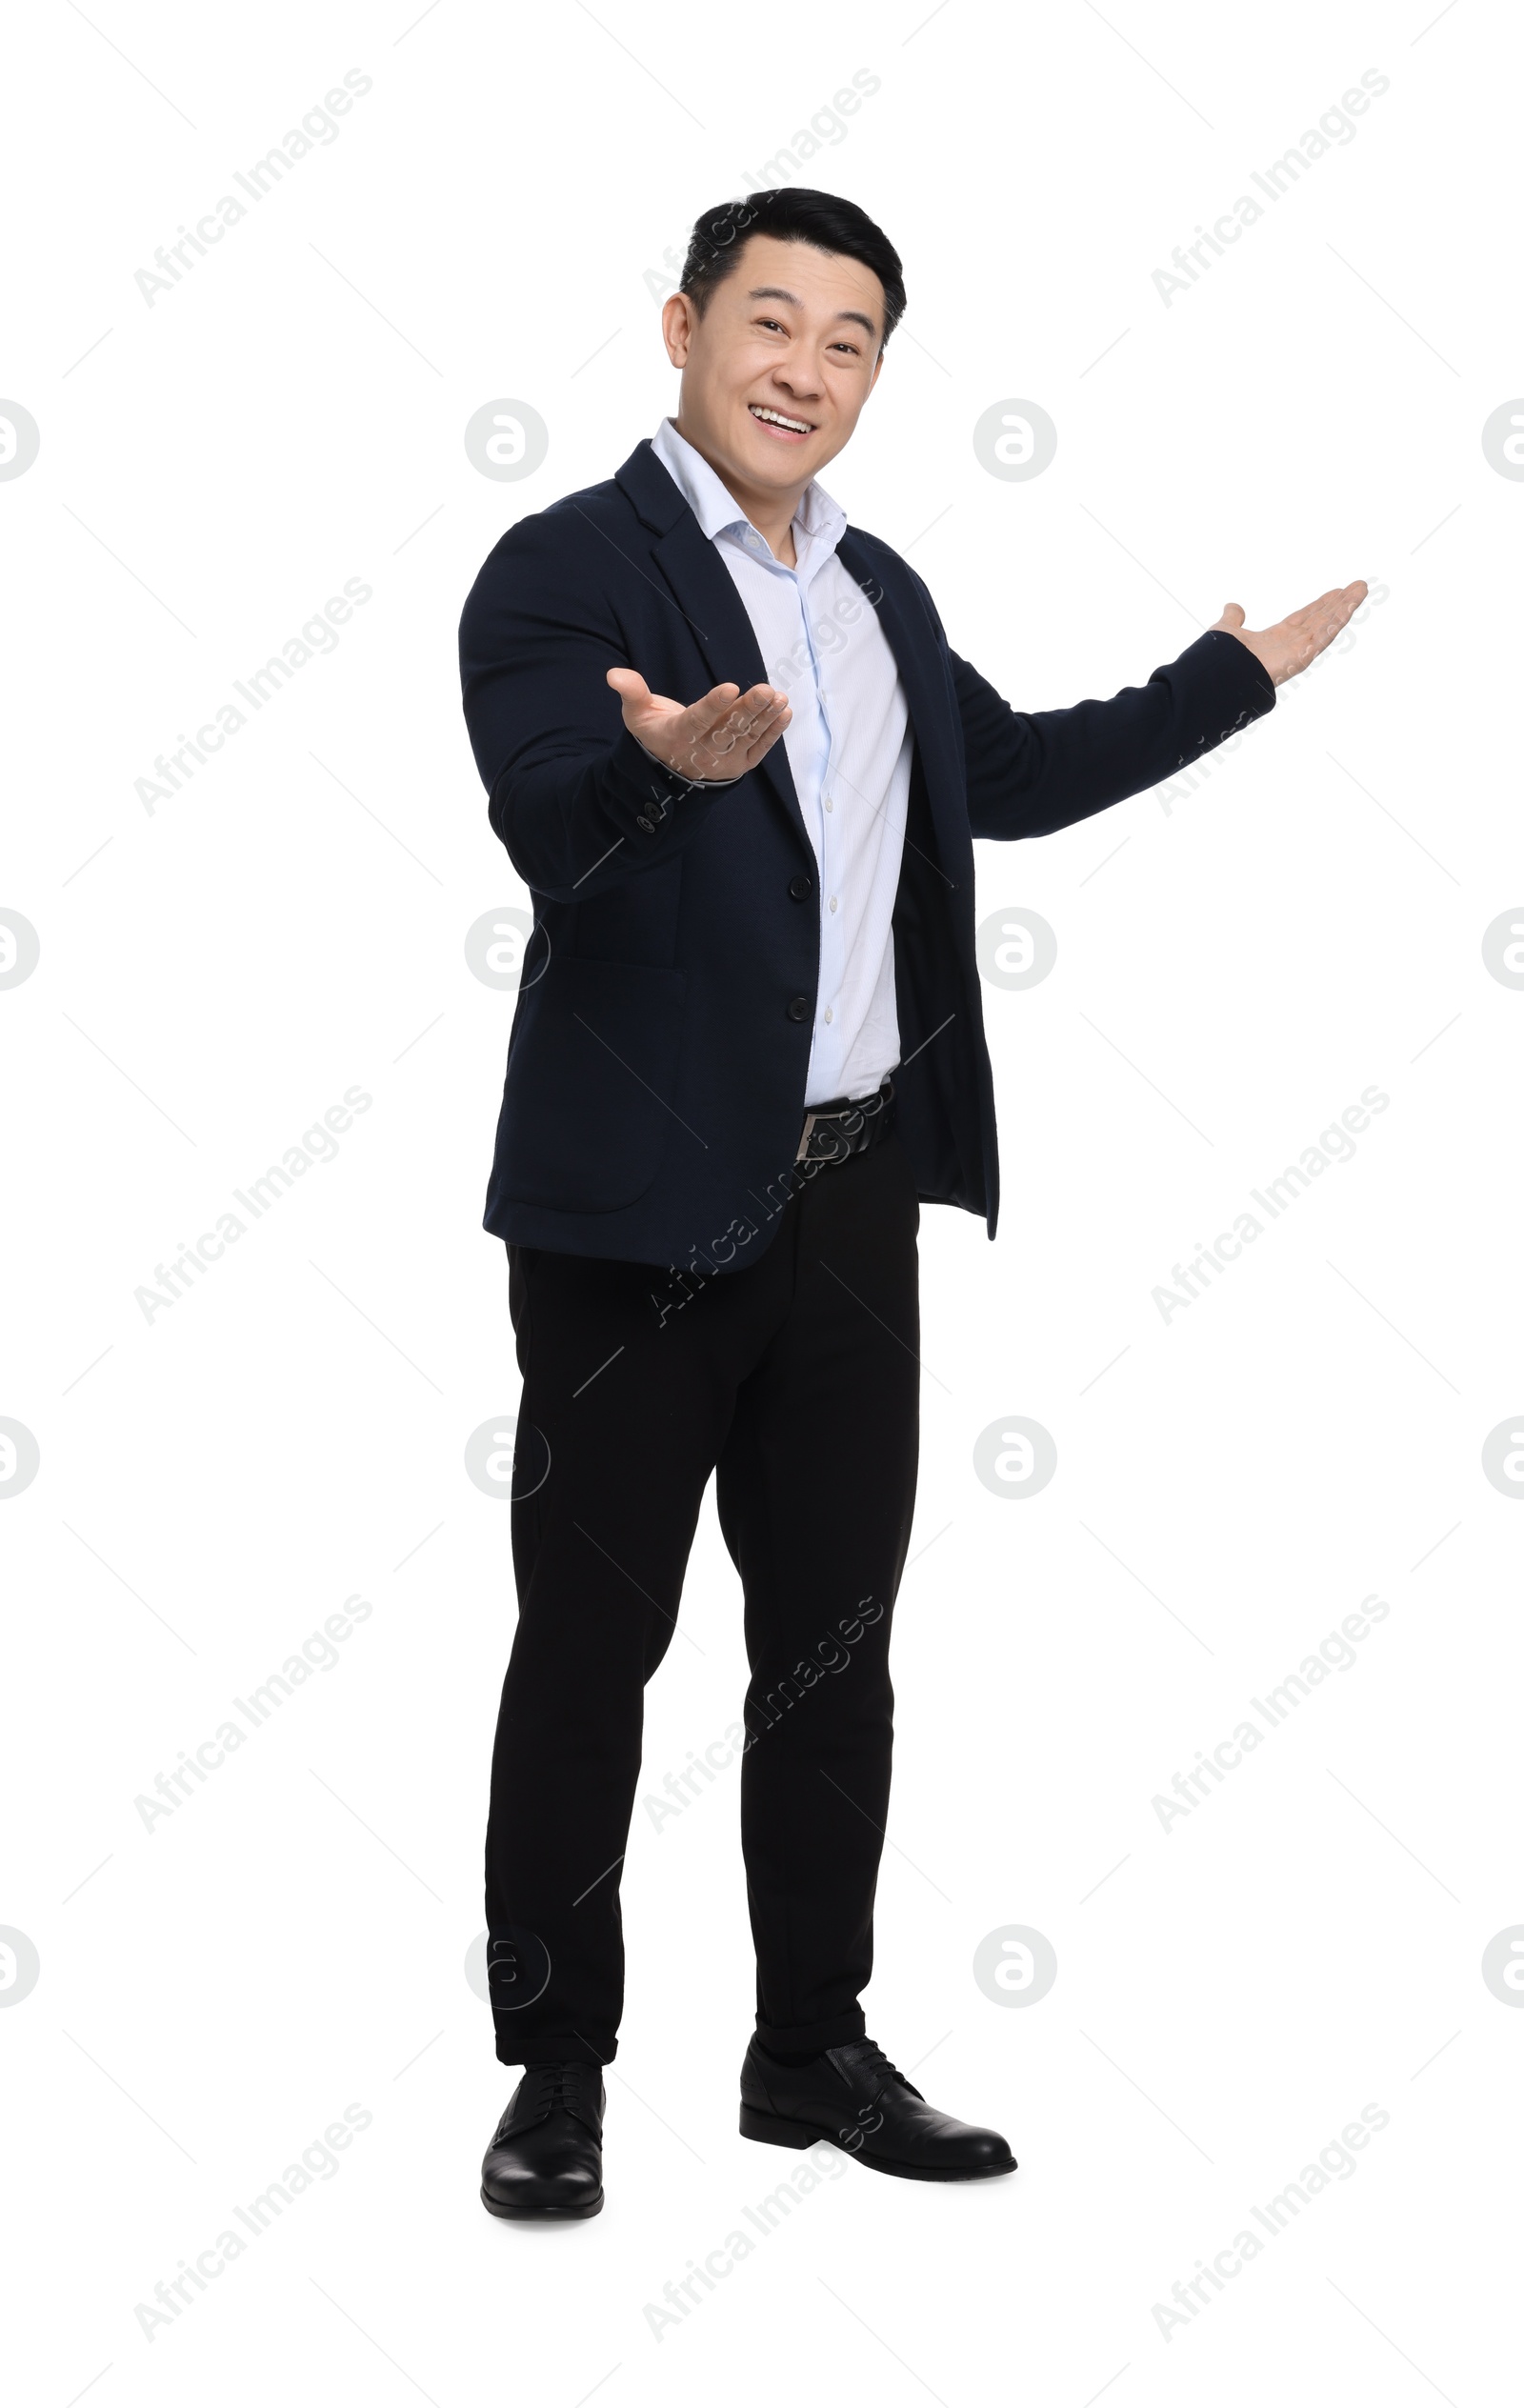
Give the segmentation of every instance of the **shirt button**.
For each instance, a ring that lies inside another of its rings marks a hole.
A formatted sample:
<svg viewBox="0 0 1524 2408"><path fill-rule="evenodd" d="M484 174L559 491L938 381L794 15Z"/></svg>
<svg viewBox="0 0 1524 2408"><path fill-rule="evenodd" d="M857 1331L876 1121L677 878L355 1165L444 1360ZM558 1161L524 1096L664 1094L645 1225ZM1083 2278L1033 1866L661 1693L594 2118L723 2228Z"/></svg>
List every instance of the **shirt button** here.
<svg viewBox="0 0 1524 2408"><path fill-rule="evenodd" d="M829 1024L833 1020L833 1012L832 1007L827 1006L824 1014L825 1021Z"/></svg>
<svg viewBox="0 0 1524 2408"><path fill-rule="evenodd" d="M832 812L833 808L833 801L832 796L826 795L824 798L824 809L828 812Z"/></svg>
<svg viewBox="0 0 1524 2408"><path fill-rule="evenodd" d="M830 897L829 906L832 912L835 912L837 908L837 897L833 895Z"/></svg>
<svg viewBox="0 0 1524 2408"><path fill-rule="evenodd" d="M788 1016L794 1022L802 1021L808 1016L810 1009L809 997L803 995L794 995L786 1007Z"/></svg>

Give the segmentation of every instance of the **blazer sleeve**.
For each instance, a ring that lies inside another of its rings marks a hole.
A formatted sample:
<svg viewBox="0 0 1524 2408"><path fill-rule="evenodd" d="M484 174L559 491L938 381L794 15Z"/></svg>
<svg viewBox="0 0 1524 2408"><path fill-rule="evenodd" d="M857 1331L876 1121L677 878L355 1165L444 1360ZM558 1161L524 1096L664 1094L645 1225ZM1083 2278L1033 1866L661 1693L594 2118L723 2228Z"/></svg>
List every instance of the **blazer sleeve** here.
<svg viewBox="0 0 1524 2408"><path fill-rule="evenodd" d="M1227 630L1208 630L1171 663L1154 670L1146 685L1060 710L1027 713L1013 710L968 662L948 652L965 749L971 829L975 837L1010 839L1043 835L1073 824L1163 780L1274 707L1275 685L1248 647Z"/></svg>
<svg viewBox="0 0 1524 2408"><path fill-rule="evenodd" d="M610 579L586 564L586 534L552 510L521 522L505 535L485 563L466 602L458 632L463 705L472 752L489 796L489 820L527 886L557 901L582 901L672 856L708 814L710 789L664 768L624 727L619 697L604 681L610 667L637 665L619 621Z"/></svg>

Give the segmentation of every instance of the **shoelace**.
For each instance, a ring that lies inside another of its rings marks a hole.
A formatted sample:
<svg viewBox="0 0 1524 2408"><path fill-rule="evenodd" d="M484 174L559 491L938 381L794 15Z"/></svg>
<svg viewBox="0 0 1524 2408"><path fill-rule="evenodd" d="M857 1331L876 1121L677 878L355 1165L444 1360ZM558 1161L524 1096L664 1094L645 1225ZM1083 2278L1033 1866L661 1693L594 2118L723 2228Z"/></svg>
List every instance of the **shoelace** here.
<svg viewBox="0 0 1524 2408"><path fill-rule="evenodd" d="M532 2092L526 2103L551 2110L554 2107L573 2107L578 2077L583 2071L578 2064L568 2061L548 2066L530 2066L530 2077L532 2080Z"/></svg>
<svg viewBox="0 0 1524 2408"><path fill-rule="evenodd" d="M907 2077L895 2067L877 2044L871 2042L863 2042L853 2059L858 2068L897 2083L909 2090L914 2091Z"/></svg>
<svg viewBox="0 0 1524 2408"><path fill-rule="evenodd" d="M537 2066L526 2066L522 2084L504 2110L493 2138L502 2139L507 2131L557 2111L556 2107L575 2113L578 2108L578 2092L588 2082L588 2097L583 2097L583 2105L597 2127L597 2095L589 2081L595 2068L580 2062L580 2058L568 2058L560 2063L541 2063Z"/></svg>
<svg viewBox="0 0 1524 2408"><path fill-rule="evenodd" d="M590 2107L594 2103L592 2097L581 2097L583 2088L592 2089L592 2077L596 2070L581 2061L543 2062L526 2069L525 2088L517 2108L518 2115L546 2113L561 2110L575 2112L579 2106Z"/></svg>

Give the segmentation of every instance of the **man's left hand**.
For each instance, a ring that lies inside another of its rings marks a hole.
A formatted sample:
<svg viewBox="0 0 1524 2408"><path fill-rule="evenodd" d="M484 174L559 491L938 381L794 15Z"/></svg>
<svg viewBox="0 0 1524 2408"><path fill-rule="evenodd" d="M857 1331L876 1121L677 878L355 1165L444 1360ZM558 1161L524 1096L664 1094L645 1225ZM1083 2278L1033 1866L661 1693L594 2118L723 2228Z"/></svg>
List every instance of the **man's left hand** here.
<svg viewBox="0 0 1524 2408"><path fill-rule="evenodd" d="M1333 589L1264 632L1246 630L1242 606L1228 603L1214 627L1233 633L1255 654L1277 687L1302 671L1334 639L1368 593L1367 582L1360 579L1343 589Z"/></svg>

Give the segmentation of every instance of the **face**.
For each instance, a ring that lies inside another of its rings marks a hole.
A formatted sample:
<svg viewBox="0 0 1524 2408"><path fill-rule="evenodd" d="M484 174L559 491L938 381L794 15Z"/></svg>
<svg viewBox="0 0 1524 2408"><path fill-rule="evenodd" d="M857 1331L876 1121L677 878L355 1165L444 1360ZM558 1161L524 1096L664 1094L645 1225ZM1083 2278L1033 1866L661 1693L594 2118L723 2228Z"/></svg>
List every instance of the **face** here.
<svg viewBox="0 0 1524 2408"><path fill-rule="evenodd" d="M671 359L682 371L679 427L731 487L779 496L797 493L845 447L879 371L885 311L883 290L873 272L856 261L760 234L745 240L729 273L712 292L702 318L691 295L673 294L665 304L663 323Z"/></svg>

